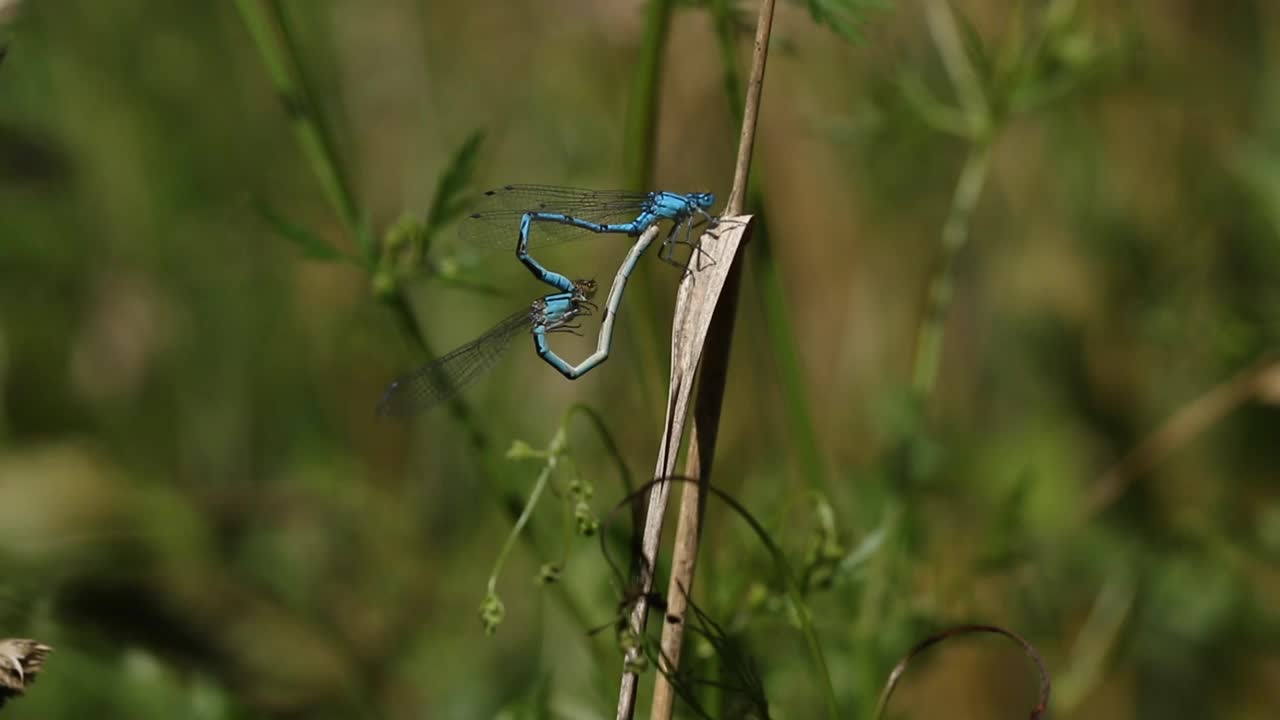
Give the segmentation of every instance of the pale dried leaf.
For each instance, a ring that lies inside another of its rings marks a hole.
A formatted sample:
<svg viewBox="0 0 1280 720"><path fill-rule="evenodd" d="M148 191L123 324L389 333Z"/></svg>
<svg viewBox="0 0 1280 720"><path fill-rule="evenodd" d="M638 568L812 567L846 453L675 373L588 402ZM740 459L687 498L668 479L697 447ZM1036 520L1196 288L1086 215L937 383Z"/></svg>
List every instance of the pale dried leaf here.
<svg viewBox="0 0 1280 720"><path fill-rule="evenodd" d="M35 678L43 668L44 660L53 648L31 639L10 638L0 640L0 708L10 698L23 694L26 688L34 682Z"/></svg>
<svg viewBox="0 0 1280 720"><path fill-rule="evenodd" d="M700 240L700 249L690 258L691 270L679 285L673 321L670 383L664 434L655 469L655 479L675 475L675 466L689 408L689 401L707 333L724 284L742 241L749 229L752 215L721 218L717 227L704 233ZM632 614L632 628L642 628L648 611L645 598L652 588L653 580L651 568L655 567L665 511L669 497L670 483L656 483L650 493L642 542L642 592Z"/></svg>

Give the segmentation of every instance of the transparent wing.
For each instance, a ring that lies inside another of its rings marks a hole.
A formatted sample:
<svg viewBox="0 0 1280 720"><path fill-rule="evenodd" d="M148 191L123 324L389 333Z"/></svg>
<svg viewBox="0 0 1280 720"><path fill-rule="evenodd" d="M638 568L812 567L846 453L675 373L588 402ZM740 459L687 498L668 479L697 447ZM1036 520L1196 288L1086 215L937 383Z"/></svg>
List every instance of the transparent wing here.
<svg viewBox="0 0 1280 720"><path fill-rule="evenodd" d="M377 406L378 415L404 417L420 413L454 396L463 388L494 365L508 346L512 338L531 327L531 310L525 309L508 317L479 337L411 373L397 379L390 384Z"/></svg>
<svg viewBox="0 0 1280 720"><path fill-rule="evenodd" d="M649 199L649 193L624 191L579 189L544 185L509 185L487 192L459 228L459 237L472 246L489 249L514 249L517 243L521 216L530 211L561 213L602 224L633 221L640 213ZM541 222L533 224L528 245L535 248L596 234L587 229L556 223Z"/></svg>
<svg viewBox="0 0 1280 720"><path fill-rule="evenodd" d="M614 210L638 209L649 199L650 193L630 191L585 189L545 185L515 184L488 191L483 196L480 207L488 209L563 211Z"/></svg>

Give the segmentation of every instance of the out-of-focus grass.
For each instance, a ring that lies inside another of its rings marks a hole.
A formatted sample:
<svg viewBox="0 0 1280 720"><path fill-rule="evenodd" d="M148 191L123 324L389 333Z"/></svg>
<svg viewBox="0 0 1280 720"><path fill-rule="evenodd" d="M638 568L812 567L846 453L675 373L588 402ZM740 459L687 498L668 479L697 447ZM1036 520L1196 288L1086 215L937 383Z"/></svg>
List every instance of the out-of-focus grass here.
<svg viewBox="0 0 1280 720"><path fill-rule="evenodd" d="M929 279L969 143L948 130L956 97L916 4L870 14L855 46L812 24L802 4L781 15L777 32L789 50L771 60L759 145L775 265L764 269L784 291L789 334L768 328L770 293L744 294L714 480L762 521L794 565L842 707L867 710L895 658L934 629L961 621L997 622L1035 642L1060 682L1055 718L1268 717L1276 703L1278 539L1276 395L1258 394L1152 467L1092 516L1083 512L1097 479L1179 410L1280 346L1279 17L1271 3L1117 5L1089 0L1061 16L980 0L954 3L978 75L1005 104L963 251L957 255L930 404L909 391ZM359 266L311 261L262 221L256 200L348 256L369 257L301 153L255 44L233 4L28 2L0 35L10 50L0 68L0 636L36 636L57 648L29 695L4 708L12 718L490 717L505 707L603 716L613 701L608 632L588 639L578 614L606 624L619 601L593 543L575 539L557 591L531 582L544 562L557 560L572 509L546 495L527 528L540 551L513 551L498 582L507 617L490 639L475 614L516 501L526 495L540 468L500 457L516 438L543 448L571 403L591 405L637 477L652 461L655 405L634 371L647 338L641 310L663 320L669 300L629 296L611 362L569 384L520 351L465 396L489 444L483 459L447 411L410 426L376 421L371 410L386 380L423 358ZM374 242L405 213L425 214L441 176L476 129L487 131L472 187L524 180L611 187L627 182L623 130L646 17L637 3L419 3L286 2L297 51ZM803 717L821 706L784 588L750 531L712 505L695 599L707 618L684 666L707 677L734 671L758 680L776 713ZM659 90L654 185L726 191L733 129L725 100L725 31L736 15L675 3ZM961 640L912 667L893 704L908 716L1016 716L1035 687L1030 671L994 644ZM501 295L405 276L404 299L433 348L450 348L539 291L510 257L489 256L463 272ZM568 434L575 471L593 480L598 512L620 499L613 453L576 423ZM601 239L548 257L581 276L609 277L625 247ZM425 266L456 251L451 228L437 228ZM817 465L828 481L823 503L796 496ZM813 430L796 419L793 373L804 380ZM729 712L742 698L701 688L699 704ZM644 262L656 292L675 285L660 262Z"/></svg>

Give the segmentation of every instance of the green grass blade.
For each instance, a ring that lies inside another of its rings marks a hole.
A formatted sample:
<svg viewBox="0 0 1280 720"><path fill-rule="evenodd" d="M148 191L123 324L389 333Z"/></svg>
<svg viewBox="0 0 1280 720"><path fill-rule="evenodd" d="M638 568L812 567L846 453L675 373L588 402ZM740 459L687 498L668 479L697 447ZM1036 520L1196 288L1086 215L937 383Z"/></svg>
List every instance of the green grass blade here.
<svg viewBox="0 0 1280 720"><path fill-rule="evenodd" d="M813 489L825 493L827 473L807 396L806 382L796 349L797 345L790 322L785 293L770 241L771 235L761 178L765 173L758 170L749 181L747 210L756 216L754 233L748 250L757 281L757 289L765 315L765 327L782 380L782 392L792 436L799 450L801 469ZM732 117L741 117L745 97L737 60L735 25L732 6L729 0L712 0L712 10L721 62L723 84Z"/></svg>
<svg viewBox="0 0 1280 720"><path fill-rule="evenodd" d="M349 233L355 238L363 256L371 263L375 260L371 235L352 191L349 177L338 156L335 145L320 112L306 83L289 23L278 0L236 0L236 6L263 60L274 88L290 121L299 145L331 204Z"/></svg>
<svg viewBox="0 0 1280 720"><path fill-rule="evenodd" d="M253 198L253 206L255 211L271 228L276 234L296 245L305 258L323 262L344 261L362 267L362 261L343 252L306 227L292 221L285 217L262 198Z"/></svg>
<svg viewBox="0 0 1280 720"><path fill-rule="evenodd" d="M472 133L455 152L448 166L438 181L428 214L427 219L423 252L428 251L430 241L440 228L461 217L465 213L467 200L466 193L473 179L479 156L485 137L485 132L477 130Z"/></svg>
<svg viewBox="0 0 1280 720"><path fill-rule="evenodd" d="M645 29L629 102L624 145L625 185L634 190L654 190L653 167L656 152L656 133L663 61L668 40L671 16L675 3L671 0L650 0L646 10ZM664 329L658 319L656 298L660 295L656 273L645 273L638 283L631 285L639 295L632 307L643 308L646 329L640 342L642 362L637 373L640 380L642 397L648 399L656 397L650 388L659 373L665 374L666 366L658 349L666 346Z"/></svg>

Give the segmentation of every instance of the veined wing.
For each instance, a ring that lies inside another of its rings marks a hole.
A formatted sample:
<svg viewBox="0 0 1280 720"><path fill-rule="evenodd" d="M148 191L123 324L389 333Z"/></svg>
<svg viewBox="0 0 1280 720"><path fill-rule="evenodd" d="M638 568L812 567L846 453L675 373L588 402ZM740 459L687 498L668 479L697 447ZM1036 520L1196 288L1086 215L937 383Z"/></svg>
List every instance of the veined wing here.
<svg viewBox="0 0 1280 720"><path fill-rule="evenodd" d="M531 310L525 309L508 317L477 338L411 373L397 379L390 384L377 406L377 414L386 416L405 417L420 413L454 396L469 383L492 367L509 345L512 338L531 327Z"/></svg>
<svg viewBox="0 0 1280 720"><path fill-rule="evenodd" d="M618 190L601 190L530 184L511 184L485 192L477 207L486 209L533 210L576 212L595 210L616 210L640 207L650 197L650 193Z"/></svg>
<svg viewBox="0 0 1280 720"><path fill-rule="evenodd" d="M487 192L459 228L459 234L463 241L476 247L514 249L517 242L521 217L528 212L559 213L602 224L631 222L640 214L649 198L649 193L625 191L580 189L545 185L508 185ZM542 221L532 224L529 240L531 249L596 234L587 229L565 224Z"/></svg>

